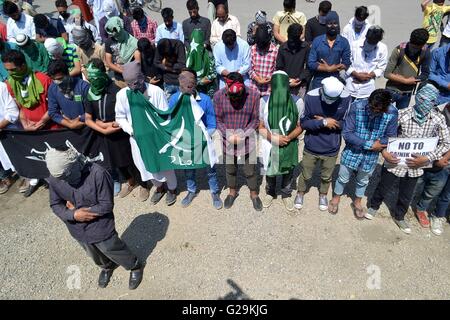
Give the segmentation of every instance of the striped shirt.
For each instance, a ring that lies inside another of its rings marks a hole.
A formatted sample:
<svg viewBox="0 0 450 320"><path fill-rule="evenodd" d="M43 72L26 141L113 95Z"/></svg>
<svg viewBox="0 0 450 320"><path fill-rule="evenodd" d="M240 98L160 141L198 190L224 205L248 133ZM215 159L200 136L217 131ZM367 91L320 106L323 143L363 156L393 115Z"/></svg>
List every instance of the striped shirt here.
<svg viewBox="0 0 450 320"><path fill-rule="evenodd" d="M437 110L433 110L429 113L427 121L421 126L413 119L414 111L413 107L409 107L399 111L399 118L398 122L399 138L426 138L439 137L438 144L435 151L431 153L427 156L431 162L441 159L442 155L450 149L450 135L444 115ZM414 169L406 168L408 167L397 166L393 168L389 168L389 166L385 161L385 165L388 169L388 171L399 177L405 177L407 173L409 177L418 177L422 176L424 172L422 168Z"/></svg>
<svg viewBox="0 0 450 320"><path fill-rule="evenodd" d="M75 66L74 62L80 61L80 60L77 53L76 52L77 48L76 45L71 44L67 44L64 50L63 57L63 59L67 66L68 66L70 72Z"/></svg>

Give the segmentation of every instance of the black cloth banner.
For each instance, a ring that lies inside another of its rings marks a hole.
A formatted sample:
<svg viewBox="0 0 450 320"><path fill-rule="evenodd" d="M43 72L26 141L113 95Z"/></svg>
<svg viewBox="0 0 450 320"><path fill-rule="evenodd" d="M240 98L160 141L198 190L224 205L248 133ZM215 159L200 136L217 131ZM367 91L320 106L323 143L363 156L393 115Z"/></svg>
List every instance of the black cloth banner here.
<svg viewBox="0 0 450 320"><path fill-rule="evenodd" d="M105 152L104 145L95 133L88 126L82 129L76 130L60 129L62 130L46 130L31 132L15 130L5 130L0 132L0 140L17 172L21 176L27 178L36 178L43 179L49 176L45 161L45 155L49 148L66 149L71 145L80 153L88 157L90 161L95 162L109 169L109 159L108 152Z"/></svg>

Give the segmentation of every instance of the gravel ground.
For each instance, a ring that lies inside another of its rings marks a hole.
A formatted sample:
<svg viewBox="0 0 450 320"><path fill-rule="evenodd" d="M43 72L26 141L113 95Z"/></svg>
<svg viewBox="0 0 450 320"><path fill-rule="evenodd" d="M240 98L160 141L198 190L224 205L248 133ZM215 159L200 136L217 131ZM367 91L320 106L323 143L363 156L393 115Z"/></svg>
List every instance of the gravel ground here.
<svg viewBox="0 0 450 320"><path fill-rule="evenodd" d="M163 204L153 205L136 201L136 191L124 199L117 199L115 211L118 232L134 252L147 262L143 284L135 291L128 291L128 273L122 269L117 269L108 288L98 290L96 283L99 271L69 234L64 225L51 211L48 205L48 191L42 188L28 200L19 195L15 185L7 194L0 196L0 227L0 299L345 299L450 299L450 282L446 267L450 260L450 233L447 225L443 236L437 237L420 227L409 211L413 234L404 235L392 221L386 207L382 207L382 214L373 221L356 221L349 207L350 199L343 198L340 213L334 217L317 209L317 189L312 189L306 197L305 208L297 215L289 217L278 199L270 209L257 213L252 208L247 187L243 187L233 209L216 211L212 208L206 182L201 184L203 190L188 209L182 209L179 203L186 192L181 178L178 203L169 208ZM386 42L390 49L396 44L407 39L411 30L420 24L420 6L409 9L410 0L381 0L376 3L382 10L381 22L386 31ZM243 25L249 22L255 11L262 7L272 16L278 8L281 1L232 1L231 11L238 16ZM333 2L343 22L348 21L356 4L371 5L371 1L341 0ZM187 16L183 0L163 1L174 8L176 19ZM297 1L299 8L309 16L315 15L317 5ZM53 1L35 1L41 12L53 11ZM79 288L72 280L78 271L80 276ZM370 196L377 179L375 174L368 192ZM223 186L223 169L219 168L221 180ZM203 11L206 1L201 1L201 8ZM155 16L160 23L162 18Z"/></svg>

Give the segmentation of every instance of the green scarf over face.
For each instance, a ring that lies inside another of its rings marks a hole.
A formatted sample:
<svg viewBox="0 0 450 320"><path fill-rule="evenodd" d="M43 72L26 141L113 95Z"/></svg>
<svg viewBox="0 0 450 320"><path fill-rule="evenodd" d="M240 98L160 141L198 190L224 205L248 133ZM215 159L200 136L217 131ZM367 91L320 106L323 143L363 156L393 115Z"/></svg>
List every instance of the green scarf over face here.
<svg viewBox="0 0 450 320"><path fill-rule="evenodd" d="M15 71L9 75L8 80L17 102L21 106L25 108L30 108L40 103L40 94L44 92L44 89L42 84L36 77L34 72L27 68L24 72ZM29 80L22 85L22 82L26 76L29 76L31 80ZM25 96L21 96L23 92Z"/></svg>
<svg viewBox="0 0 450 320"><path fill-rule="evenodd" d="M132 36L124 29L124 25L122 19L118 17L112 17L106 22L105 29L109 36L113 37L118 41L119 45L119 50L120 60L117 64L123 64L127 63L131 61L134 55L134 53L137 49L137 44L138 40Z"/></svg>
<svg viewBox="0 0 450 320"><path fill-rule="evenodd" d="M186 63L187 68L194 70L197 74L197 79L202 79L209 74L210 62L210 58L208 52L204 47L205 41L205 36L203 31L199 29L193 29L191 36L190 51L189 51Z"/></svg>
<svg viewBox="0 0 450 320"><path fill-rule="evenodd" d="M101 99L107 88L111 80L106 73L97 68L91 63L87 67L87 73L90 85L90 88L88 92L88 101L96 101Z"/></svg>
<svg viewBox="0 0 450 320"><path fill-rule="evenodd" d="M194 169L206 167L209 163L207 140L200 126L196 123L191 102L191 96L186 94L181 95L175 107L167 111L162 111L154 107L144 96L139 90L128 90L127 95L132 119L133 135L139 148L145 167L150 173L157 173L162 171L178 169Z"/></svg>
<svg viewBox="0 0 450 320"><path fill-rule="evenodd" d="M297 126L299 116L297 107L291 96L289 86L289 78L287 74L283 73L274 73L271 82L271 91L268 108L268 123L272 132L279 135L288 136ZM272 146L270 165L269 164L268 175L275 175L286 174L298 164L298 141L297 138L284 147Z"/></svg>
<svg viewBox="0 0 450 320"><path fill-rule="evenodd" d="M20 49L24 54L26 58L27 65L31 68L32 71L47 72L50 61L50 58L48 52L43 44L34 40L28 39L29 43L25 46Z"/></svg>

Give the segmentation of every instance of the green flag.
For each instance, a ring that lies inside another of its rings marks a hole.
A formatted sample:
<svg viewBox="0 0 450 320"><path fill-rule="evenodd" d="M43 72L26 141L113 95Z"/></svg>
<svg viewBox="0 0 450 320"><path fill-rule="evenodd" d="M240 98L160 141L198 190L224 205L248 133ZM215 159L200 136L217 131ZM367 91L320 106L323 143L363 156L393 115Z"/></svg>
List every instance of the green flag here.
<svg viewBox="0 0 450 320"><path fill-rule="evenodd" d="M162 111L153 106L140 91L127 90L127 96L131 113L134 136L140 151L145 166L148 172L157 173L163 171L177 169L193 169L202 168L210 165L210 158L215 164L215 155L211 148L212 144L201 119L203 112L199 106L191 96L186 94L181 95L176 105L173 109L166 111Z"/></svg>

